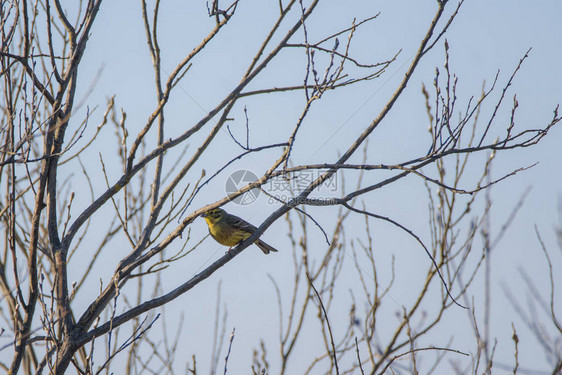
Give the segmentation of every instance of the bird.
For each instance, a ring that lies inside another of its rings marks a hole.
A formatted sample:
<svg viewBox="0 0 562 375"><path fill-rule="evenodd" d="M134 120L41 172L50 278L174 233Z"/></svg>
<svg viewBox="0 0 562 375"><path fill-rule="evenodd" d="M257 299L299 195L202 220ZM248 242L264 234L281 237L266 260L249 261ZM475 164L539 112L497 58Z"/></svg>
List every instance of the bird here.
<svg viewBox="0 0 562 375"><path fill-rule="evenodd" d="M208 226L210 235L220 244L231 247L229 249L238 244L252 235L257 229L256 227L237 216L229 214L224 210L220 208L216 208L205 212L201 215L205 220ZM266 254L273 252L277 252L279 251L258 238L254 243Z"/></svg>

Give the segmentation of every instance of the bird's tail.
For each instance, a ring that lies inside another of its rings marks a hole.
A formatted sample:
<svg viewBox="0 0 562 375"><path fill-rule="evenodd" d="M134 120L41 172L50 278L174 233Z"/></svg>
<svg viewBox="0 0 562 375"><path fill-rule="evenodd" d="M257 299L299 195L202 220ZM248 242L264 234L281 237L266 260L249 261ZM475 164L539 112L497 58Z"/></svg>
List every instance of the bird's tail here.
<svg viewBox="0 0 562 375"><path fill-rule="evenodd" d="M268 244L259 239L254 243L266 254L268 254L271 252L278 252L278 250L277 250Z"/></svg>

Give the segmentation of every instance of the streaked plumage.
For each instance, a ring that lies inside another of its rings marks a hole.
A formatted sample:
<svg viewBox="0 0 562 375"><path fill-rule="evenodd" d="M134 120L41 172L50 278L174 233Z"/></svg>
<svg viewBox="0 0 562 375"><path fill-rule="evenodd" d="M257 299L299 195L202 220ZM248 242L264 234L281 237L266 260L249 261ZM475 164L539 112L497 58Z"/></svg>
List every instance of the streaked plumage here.
<svg viewBox="0 0 562 375"><path fill-rule="evenodd" d="M211 236L220 244L231 247L238 245L242 241L248 238L257 228L244 220L234 215L229 214L225 211L217 207L202 214L208 226ZM265 254L278 251L276 249L259 239L254 242Z"/></svg>

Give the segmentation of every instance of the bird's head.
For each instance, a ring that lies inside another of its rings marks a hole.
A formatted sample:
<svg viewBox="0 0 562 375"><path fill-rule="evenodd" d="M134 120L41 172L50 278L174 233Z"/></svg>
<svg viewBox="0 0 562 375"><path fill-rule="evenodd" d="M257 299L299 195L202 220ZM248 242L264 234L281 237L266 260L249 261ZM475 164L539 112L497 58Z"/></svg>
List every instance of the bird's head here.
<svg viewBox="0 0 562 375"><path fill-rule="evenodd" d="M208 211L207 211L201 215L207 222L208 223L215 223L221 220L226 214L224 210L219 208L215 208Z"/></svg>

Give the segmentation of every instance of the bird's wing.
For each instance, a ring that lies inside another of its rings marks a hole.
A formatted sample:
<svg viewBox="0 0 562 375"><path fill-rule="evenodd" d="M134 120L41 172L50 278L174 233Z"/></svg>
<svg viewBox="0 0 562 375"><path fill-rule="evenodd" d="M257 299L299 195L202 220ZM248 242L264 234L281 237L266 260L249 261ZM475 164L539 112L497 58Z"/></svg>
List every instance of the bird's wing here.
<svg viewBox="0 0 562 375"><path fill-rule="evenodd" d="M234 227L243 231L251 233L255 232L257 228L251 224L241 218L234 215L230 215L229 218L229 224L230 224Z"/></svg>

